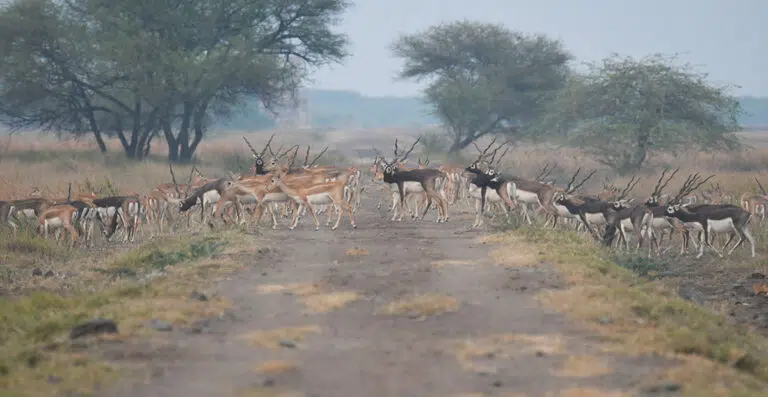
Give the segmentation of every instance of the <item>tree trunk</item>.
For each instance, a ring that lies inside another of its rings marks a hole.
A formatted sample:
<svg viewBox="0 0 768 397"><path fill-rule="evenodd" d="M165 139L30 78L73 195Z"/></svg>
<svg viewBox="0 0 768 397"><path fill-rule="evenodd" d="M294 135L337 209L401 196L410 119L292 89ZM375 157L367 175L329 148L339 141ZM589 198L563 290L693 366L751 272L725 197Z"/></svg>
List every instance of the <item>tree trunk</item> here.
<svg viewBox="0 0 768 397"><path fill-rule="evenodd" d="M487 134L487 132L483 132L481 133L469 134L462 137L455 138L452 144L449 149L449 153L455 153L462 150L467 147L471 144L476 140Z"/></svg>
<svg viewBox="0 0 768 397"><path fill-rule="evenodd" d="M650 129L643 128L638 134L636 138L636 146L633 151L628 157L616 170L620 175L625 175L629 173L634 172L641 168L645 161L646 161L649 149L650 139Z"/></svg>

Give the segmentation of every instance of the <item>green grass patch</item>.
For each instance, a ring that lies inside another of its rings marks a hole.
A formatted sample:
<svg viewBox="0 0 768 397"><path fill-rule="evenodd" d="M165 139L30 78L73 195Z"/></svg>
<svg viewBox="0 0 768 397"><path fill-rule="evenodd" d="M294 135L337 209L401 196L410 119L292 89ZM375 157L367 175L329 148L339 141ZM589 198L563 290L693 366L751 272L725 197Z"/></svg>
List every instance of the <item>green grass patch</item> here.
<svg viewBox="0 0 768 397"><path fill-rule="evenodd" d="M217 275L235 270L238 262L235 256L253 248L251 243L245 246L242 235L232 232L223 232L202 236L177 236L158 239L125 252L102 258L108 263L89 275L87 269L98 263L99 259L81 252L77 258L82 260L79 277L85 278L64 294L48 291L29 292L25 295L0 299L0 396L46 396L67 394L92 395L96 385L103 385L117 375L116 370L70 342L67 336L72 327L92 318L108 318L117 322L120 333L114 337L124 340L155 332L145 324L155 318L177 325L184 325L198 318L220 315L229 307L229 302L222 298L213 296L204 302L190 298L190 293L215 280ZM53 252L57 248L45 245L45 241L25 240L21 237L14 243L3 242L0 247L26 247L18 250L25 255ZM163 277L146 280L139 278L113 276L135 276L154 271L163 271ZM210 257L220 255L216 260L218 266L210 266ZM48 282L55 283L68 281L51 278ZM18 241L27 241L25 246Z"/></svg>
<svg viewBox="0 0 768 397"><path fill-rule="evenodd" d="M627 352L652 352L704 358L720 365L720 369L728 376L731 391L756 396L768 389L768 339L742 326L729 323L724 316L679 298L674 289L666 286L662 280L653 280L653 276L666 270L670 265L662 260L629 255L618 255L596 245L589 237L573 232L546 230L538 228L524 227L501 236L502 243L507 238L518 243L522 239L536 248L541 260L552 264L570 280L568 289L544 292L539 298L549 306L584 320L588 326L615 342L614 348ZM696 378L698 383L692 384L687 392L691 395L710 395L711 380L704 376Z"/></svg>
<svg viewBox="0 0 768 397"><path fill-rule="evenodd" d="M206 236L185 241L180 241L169 238L164 238L146 245L141 249L134 250L122 255L104 269L99 269L98 271L118 276L135 276L141 272L152 271L164 271L166 267L203 258L210 257L221 252L228 242L217 236Z"/></svg>

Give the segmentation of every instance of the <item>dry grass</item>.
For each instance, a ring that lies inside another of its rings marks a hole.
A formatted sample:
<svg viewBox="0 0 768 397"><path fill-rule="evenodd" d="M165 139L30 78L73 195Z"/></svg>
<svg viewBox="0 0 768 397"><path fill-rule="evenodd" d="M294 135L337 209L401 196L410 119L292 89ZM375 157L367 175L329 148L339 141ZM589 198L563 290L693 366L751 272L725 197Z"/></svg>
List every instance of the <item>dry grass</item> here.
<svg viewBox="0 0 768 397"><path fill-rule="evenodd" d="M390 303L382 309L382 312L390 315L407 316L417 318L425 318L431 316L436 316L445 313L458 311L460 307L458 301L454 298L449 296L434 294L424 294L403 299Z"/></svg>
<svg viewBox="0 0 768 397"><path fill-rule="evenodd" d="M665 383L671 383L685 385L685 395L707 397L727 397L739 394L733 390L755 390L756 392L744 392L740 395L751 396L760 396L764 386L751 377L734 369L724 368L718 364L700 357L690 356L677 356L682 363L676 367L660 371L644 380L642 388Z"/></svg>
<svg viewBox="0 0 768 397"><path fill-rule="evenodd" d="M467 371L487 373L496 373L496 368L490 364L482 362L484 360L509 358L515 355L531 355L539 353L550 355L561 354L565 348L565 343L560 335L535 335L506 333L477 339L457 341L452 348L458 363Z"/></svg>
<svg viewBox="0 0 768 397"><path fill-rule="evenodd" d="M346 249L345 253L346 255L355 257L358 256L365 256L369 255L369 251L367 249L363 248L353 247L354 248L350 248Z"/></svg>
<svg viewBox="0 0 768 397"><path fill-rule="evenodd" d="M0 303L0 371L14 374L0 378L0 386L18 394L54 395L68 387L81 390L114 376L113 370L95 361L76 367L65 349L42 354L42 360L32 368L22 364L30 357L37 362L38 347L50 342L78 321L97 315L117 318L126 337L136 337L147 331L141 324L152 316L182 325L199 316L221 313L229 303L216 297L207 302L189 302L188 293L238 269L241 261L233 259L251 249L238 242L243 236L233 233L218 235L231 243L214 259L194 254L175 235L143 247L119 247L95 253L68 249L23 232L16 239L0 234L0 294L13 297ZM606 313L615 321L599 328L615 327L624 345L643 345L648 339L655 350L684 349L727 363L739 358L738 349L720 348L740 344L755 346L750 336L731 337L731 328L710 338L702 338L700 329L713 322L715 331L727 328L710 316L700 314L667 293L656 297L653 285L626 292L625 285L635 285L632 277L614 270L603 258L594 259L591 248L586 254L573 249L577 256L564 260L561 252L559 264L573 268L564 275L571 283L585 283L603 278L606 272L623 283L606 285L542 297L549 304L591 320ZM0 155L0 200L27 198L35 186L47 197L64 197L71 181L74 193L95 191L105 194L147 193L154 185L170 181L163 142L153 143L153 156L140 164L125 159L116 140L107 141L111 152L102 156L91 141L59 141L46 136L26 135L3 143ZM753 177L768 180L768 152L763 134L743 134L756 147L743 153L719 154L686 153L652 157L648 167L637 174L643 178L635 190L637 196L650 192L656 179L652 172L660 165L680 166L680 173L669 185L677 187L689 172L717 173L715 180L736 197L743 192L757 192ZM534 176L544 163L557 163L556 176L561 184L576 167L599 167L584 151L537 146L520 146L506 156L507 166L521 176ZM225 171L244 171L250 164L250 154L240 138L245 134L257 146L266 141L271 132L237 134L206 140L200 145L198 167L207 176L225 175ZM348 161L340 155L373 146L390 147L394 135L403 138L411 131L385 130L362 134L357 131L332 131L312 137L298 131L279 131L280 144L304 144L320 140L334 142L338 150L323 161ZM458 310L458 303L451 297L415 298L415 302L395 302L383 311L420 316ZM509 266L527 266L552 256L520 249L516 249L497 253L496 262ZM280 292L306 297L327 293L320 286L263 286L263 293ZM610 172L602 168L584 190L597 192L604 177L614 179ZM56 385L37 381L46 373L57 373L64 380ZM657 321L669 312L682 313L678 322ZM631 336L633 327L653 330L653 336ZM31 276L32 269L51 270L56 277ZM587 293L593 298L583 300L588 305L572 305ZM178 175L188 174L190 167L175 167ZM768 250L764 232L758 251ZM616 306L599 303L616 298ZM362 256L364 252L352 251L349 256ZM163 277L149 278L153 273L161 273ZM593 259L597 266L582 264ZM762 361L754 371L763 371ZM555 253L560 247L546 247ZM617 178L617 185L628 178ZM498 237L487 237L489 243Z"/></svg>
<svg viewBox="0 0 768 397"><path fill-rule="evenodd" d="M289 361L279 360L273 360L255 366L252 371L258 374L267 374L274 375L283 373L292 372L298 370L298 366L294 363Z"/></svg>
<svg viewBox="0 0 768 397"><path fill-rule="evenodd" d="M560 377L579 378L595 377L607 374L613 372L609 366L600 357L583 355L581 356L572 356L568 357L559 369L553 372L553 374Z"/></svg>
<svg viewBox="0 0 768 397"><path fill-rule="evenodd" d="M126 342L156 334L147 324L152 319L168 321L175 326L185 326L200 318L219 316L231 307L231 302L205 289L242 266L241 253L251 248L253 243L245 247L241 235L231 232L211 233L204 238L181 235L98 255L88 252L72 252L61 258L40 259L41 251L0 253L10 259L5 268L12 277L2 286L12 297L0 301L0 371L6 375L0 377L0 388L21 396L57 395L69 390L91 393L95 384L103 385L116 377L116 370L98 358L73 352L66 336L72 326L94 317L110 318L117 322L121 334L100 340L115 339ZM31 276L32 268L24 267L27 262L55 272L55 277ZM189 299L192 291L207 291L207 301ZM52 374L62 379L58 382L40 382L41 378Z"/></svg>
<svg viewBox="0 0 768 397"><path fill-rule="evenodd" d="M302 301L309 311L316 313L325 313L342 308L348 303L359 300L360 298L359 294L355 292L333 292L330 293L303 296Z"/></svg>
<svg viewBox="0 0 768 397"><path fill-rule="evenodd" d="M479 264L481 262L478 260L452 260L444 260L432 261L431 266L437 269L442 268L446 266L474 266Z"/></svg>
<svg viewBox="0 0 768 397"><path fill-rule="evenodd" d="M588 387L579 387L566 389L553 393L547 393L545 397L630 397L629 393L617 391L609 391Z"/></svg>
<svg viewBox="0 0 768 397"><path fill-rule="evenodd" d="M237 394L240 397L302 397L305 395L299 392L283 391L275 388L269 387L270 388L262 387L254 387L242 391Z"/></svg>
<svg viewBox="0 0 768 397"><path fill-rule="evenodd" d="M288 327L269 330L263 330L252 332L241 337L249 342L249 346L260 348L279 348L282 341L302 342L308 335L321 333L321 328L316 325L306 325L302 326Z"/></svg>
<svg viewBox="0 0 768 397"><path fill-rule="evenodd" d="M342 291L326 292L325 286L319 283L296 283L283 285L277 284L264 284L257 287L258 292L262 294L282 293L298 296L309 312L318 313L325 313L342 308L347 304L360 299L361 298L358 293L350 291Z"/></svg>
<svg viewBox="0 0 768 397"><path fill-rule="evenodd" d="M166 147L163 141L153 143L153 155L148 162L136 163L125 160L118 142L113 140L107 142L111 152L105 156L99 153L91 141L60 141L44 136L27 135L23 137L15 136L0 155L3 165L0 169L0 199L24 198L36 184L44 195L62 196L66 194L67 183L72 182L76 190L85 189L86 185L97 187L111 186L124 193L145 192L156 184L170 181L165 159ZM697 171L703 173L715 173L722 186L738 195L745 191L758 192L752 177L768 177L768 148L765 144L764 133L742 133L746 143L754 147L741 153L706 154L698 152L651 156L648 167L640 172L640 177L662 164L682 168L670 186L677 186L687 174ZM506 156L506 168L516 170L516 175L533 177L545 163L558 164L553 176L560 181L567 180L566 175L579 167L600 169L598 175L586 185L587 190L599 189L601 180L605 177L613 179L613 175L582 150L562 148L558 149L547 145L524 145L516 148ZM245 135L257 146L266 140L272 131L254 133L234 131L230 134L204 140L199 147L199 166L205 175L224 175L226 170L241 171L247 169L250 154L240 138ZM347 152L369 148L372 144L384 147L390 146L392 136L412 133L410 131L382 130L373 134L367 131L363 140L352 131L331 131L320 139L333 142ZM279 131L280 142L286 145L313 143L318 139L301 131ZM638 194L650 192L656 179L649 177L643 179L635 190ZM179 166L177 173L182 174L188 173L188 167ZM439 154L434 154L435 161L441 160Z"/></svg>
<svg viewBox="0 0 768 397"><path fill-rule="evenodd" d="M262 294L282 293L299 296L304 296L317 294L324 290L322 284L306 282L308 283L295 283L282 285L280 284L265 284L257 286L257 291Z"/></svg>
<svg viewBox="0 0 768 397"><path fill-rule="evenodd" d="M576 233L528 228L523 229L497 237L503 244L518 247L522 244L529 245L537 252L537 260L553 264L569 281L568 289L544 291L537 297L546 305L583 321L584 325L605 338L605 350L629 354L655 353L672 357L694 357L708 363L711 376L696 376L695 366L680 366L676 376L684 382L686 391L711 391L724 387L732 393L740 392L744 395L754 395L768 386L768 340L743 328L732 325L721 316L678 297L676 291L662 282L642 280L629 271L614 264L606 251L595 247L588 237ZM687 395L711 395L692 393Z"/></svg>

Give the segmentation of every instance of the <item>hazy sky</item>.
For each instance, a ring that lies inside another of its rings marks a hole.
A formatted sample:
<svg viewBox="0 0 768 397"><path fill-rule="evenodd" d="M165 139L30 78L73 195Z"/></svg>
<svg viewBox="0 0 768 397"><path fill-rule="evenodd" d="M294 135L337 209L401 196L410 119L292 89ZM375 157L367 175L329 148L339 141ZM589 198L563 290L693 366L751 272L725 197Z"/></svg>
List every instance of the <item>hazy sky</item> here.
<svg viewBox="0 0 768 397"><path fill-rule="evenodd" d="M421 31L434 24L462 19L499 23L523 32L542 33L561 39L578 60L596 61L613 53L641 56L659 52L680 54L680 58L696 65L716 82L740 85L733 93L768 97L768 1L762 0L527 0L353 0L354 4L347 14L341 28L350 38L352 55L341 65L324 68L315 73L312 88L355 90L367 95L382 96L386 95L405 96L418 94L420 87L416 84L394 80L401 63L389 50L390 43L401 34Z"/></svg>

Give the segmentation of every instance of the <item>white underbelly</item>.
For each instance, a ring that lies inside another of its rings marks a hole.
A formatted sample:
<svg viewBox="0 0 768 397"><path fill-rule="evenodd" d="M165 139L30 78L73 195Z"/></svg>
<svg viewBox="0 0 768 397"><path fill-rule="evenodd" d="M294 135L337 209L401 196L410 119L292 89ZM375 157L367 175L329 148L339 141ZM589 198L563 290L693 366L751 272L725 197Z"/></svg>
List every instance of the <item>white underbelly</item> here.
<svg viewBox="0 0 768 397"><path fill-rule="evenodd" d="M660 229L671 228L672 226L670 222L666 218L662 217L655 217L653 218L652 227L655 229Z"/></svg>
<svg viewBox="0 0 768 397"><path fill-rule="evenodd" d="M539 203L539 199L537 194L532 192L525 191L518 188L516 190L516 197L518 201L521 201L526 203L533 204Z"/></svg>
<svg viewBox="0 0 768 397"><path fill-rule="evenodd" d="M35 215L35 211L32 209L25 209L20 212L25 216L30 217L34 217Z"/></svg>
<svg viewBox="0 0 768 397"><path fill-rule="evenodd" d="M634 230L634 226L632 223L630 218L626 218L621 220L621 224L620 225L622 229L626 232L632 231Z"/></svg>
<svg viewBox="0 0 768 397"><path fill-rule="evenodd" d="M314 194L307 196L308 201L312 204L320 205L331 204L333 203L333 201L330 194L326 193L317 193L319 194Z"/></svg>
<svg viewBox="0 0 768 397"><path fill-rule="evenodd" d="M217 190L212 190L205 192L203 195L203 200L205 204L215 203L218 202L221 197Z"/></svg>
<svg viewBox="0 0 768 397"><path fill-rule="evenodd" d="M574 215L568 211L567 207L564 206L559 204L553 204L556 209L559 216L566 217L573 217Z"/></svg>
<svg viewBox="0 0 768 397"><path fill-rule="evenodd" d="M699 231L703 230L703 228L701 224L697 222L684 222L683 225L685 229L693 231Z"/></svg>
<svg viewBox="0 0 768 397"><path fill-rule="evenodd" d="M420 182L406 181L403 185L404 194L422 193L424 191ZM399 193L399 191L396 183L392 183L390 186L390 190L394 193Z"/></svg>
<svg viewBox="0 0 768 397"><path fill-rule="evenodd" d="M60 227L64 224L63 223L60 217L52 217L54 218L49 218L45 220L45 224L49 227L56 228Z"/></svg>
<svg viewBox="0 0 768 397"><path fill-rule="evenodd" d="M486 191L486 195L485 200L488 202L500 202L501 198L495 190L488 188ZM482 200L481 193L481 189L476 187L474 184L475 189L470 188L469 192L469 196L477 200Z"/></svg>
<svg viewBox="0 0 768 397"><path fill-rule="evenodd" d="M708 227L711 231L718 232L723 233L721 232L726 232L733 231L735 228L732 218L726 218L721 220L708 220Z"/></svg>
<svg viewBox="0 0 768 397"><path fill-rule="evenodd" d="M585 214L585 217L588 223L593 224L603 224L605 223L605 219L602 213L598 213L596 214Z"/></svg>
<svg viewBox="0 0 768 397"><path fill-rule="evenodd" d="M103 217L110 217L114 216L116 209L115 207L101 207L97 208L98 213Z"/></svg>
<svg viewBox="0 0 768 397"><path fill-rule="evenodd" d="M284 193L266 193L262 201L265 202L283 202L288 200L290 198Z"/></svg>
<svg viewBox="0 0 768 397"><path fill-rule="evenodd" d="M257 199L255 195L249 194L250 195L239 196L238 199L240 203L246 205L253 204L257 203Z"/></svg>

